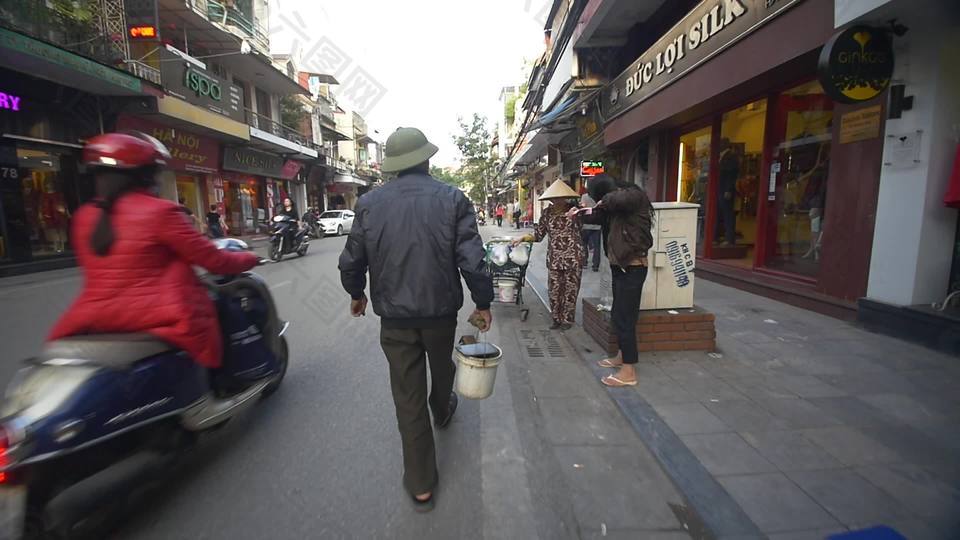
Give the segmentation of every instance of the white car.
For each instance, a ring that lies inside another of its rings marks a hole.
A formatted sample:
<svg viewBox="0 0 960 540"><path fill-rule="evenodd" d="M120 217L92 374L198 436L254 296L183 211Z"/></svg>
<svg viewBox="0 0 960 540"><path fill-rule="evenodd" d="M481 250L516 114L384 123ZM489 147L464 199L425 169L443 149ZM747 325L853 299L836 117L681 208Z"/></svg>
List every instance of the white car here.
<svg viewBox="0 0 960 540"><path fill-rule="evenodd" d="M321 214L319 218L319 227L324 235L328 235L333 234L338 236L351 231L355 215L352 211L346 210L337 210L335 211L327 211Z"/></svg>

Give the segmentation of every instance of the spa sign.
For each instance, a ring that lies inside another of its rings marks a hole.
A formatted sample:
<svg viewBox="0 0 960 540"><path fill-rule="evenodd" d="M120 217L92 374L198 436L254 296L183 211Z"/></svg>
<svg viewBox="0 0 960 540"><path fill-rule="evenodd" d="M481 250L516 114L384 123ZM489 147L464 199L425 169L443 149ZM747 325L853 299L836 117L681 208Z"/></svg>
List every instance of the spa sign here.
<svg viewBox="0 0 960 540"><path fill-rule="evenodd" d="M884 30L863 26L854 26L836 34L826 43L821 52L818 64L818 76L825 93L839 103L857 103L874 99L887 89L892 77L894 66L894 56L891 43Z"/></svg>
<svg viewBox="0 0 960 540"><path fill-rule="evenodd" d="M605 88L602 103L605 117L609 119L621 114L637 105L760 27L802 0L705 0L698 5L610 84Z"/></svg>
<svg viewBox="0 0 960 540"><path fill-rule="evenodd" d="M205 68L204 64L195 60L191 61L181 52L169 47L160 50L161 63L161 74L165 90L170 94L183 100L217 114L225 116L239 122L245 122L243 90L238 86L217 76Z"/></svg>

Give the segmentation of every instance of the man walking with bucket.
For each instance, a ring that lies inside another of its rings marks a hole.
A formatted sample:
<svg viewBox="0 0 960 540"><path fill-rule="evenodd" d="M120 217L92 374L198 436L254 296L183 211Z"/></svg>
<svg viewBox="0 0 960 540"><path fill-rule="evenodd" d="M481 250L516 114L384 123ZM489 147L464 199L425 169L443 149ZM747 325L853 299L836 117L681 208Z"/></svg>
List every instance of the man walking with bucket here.
<svg viewBox="0 0 960 540"><path fill-rule="evenodd" d="M463 303L462 274L477 309L470 319L481 321L482 330L488 330L493 319L489 310L494 294L492 280L485 270L483 246L477 228L473 205L460 190L429 177L429 159L439 150L416 128L399 128L386 141L382 171L398 174L382 187L361 196L355 209L355 222L339 260L342 285L351 297L351 314L356 317L366 314L367 298L364 292L368 270L374 312L381 317L381 345L389 364L391 386L403 448L404 484L417 511L424 512L433 509L433 493L438 481L433 435L428 408L438 429L448 426L459 400L453 390L455 367L452 360L458 313ZM428 399L427 362L429 362L432 384Z"/></svg>

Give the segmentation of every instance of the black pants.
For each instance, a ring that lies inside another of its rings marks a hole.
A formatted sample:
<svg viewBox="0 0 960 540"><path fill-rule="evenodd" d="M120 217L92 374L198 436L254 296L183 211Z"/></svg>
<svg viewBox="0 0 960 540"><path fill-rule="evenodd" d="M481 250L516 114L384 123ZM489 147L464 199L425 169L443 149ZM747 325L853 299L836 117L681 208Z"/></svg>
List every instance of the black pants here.
<svg viewBox="0 0 960 540"><path fill-rule="evenodd" d="M613 305L611 314L614 331L617 337L618 344L624 364L636 364L638 360L638 352L636 330L643 286L647 276L647 267L636 266L624 268L612 266Z"/></svg>
<svg viewBox="0 0 960 540"><path fill-rule="evenodd" d="M730 199L726 199L722 192L719 196L718 207L717 226L715 234L715 240L719 241L722 233L729 245L736 245L736 219L734 195L731 193Z"/></svg>
<svg viewBox="0 0 960 540"><path fill-rule="evenodd" d="M517 230L521 229L520 228L520 223L521 213L516 211L513 215L514 224Z"/></svg>
<svg viewBox="0 0 960 540"><path fill-rule="evenodd" d="M427 402L436 417L443 417L447 415L456 369L452 359L456 327L452 324L449 328L411 329L381 329L381 345L389 364L391 387L402 444L404 468L403 480L405 488L413 495L421 494L433 490L438 481L434 441ZM428 400L427 377L427 363L429 361L432 385Z"/></svg>
<svg viewBox="0 0 960 540"><path fill-rule="evenodd" d="M495 217L498 225L498 227L502 227L503 217L502 215L499 215Z"/></svg>
<svg viewBox="0 0 960 540"><path fill-rule="evenodd" d="M595 230L583 229L581 232L581 236L584 249L584 266L585 268L590 255L591 249L593 252L592 268L595 270L599 268L600 264L601 230Z"/></svg>

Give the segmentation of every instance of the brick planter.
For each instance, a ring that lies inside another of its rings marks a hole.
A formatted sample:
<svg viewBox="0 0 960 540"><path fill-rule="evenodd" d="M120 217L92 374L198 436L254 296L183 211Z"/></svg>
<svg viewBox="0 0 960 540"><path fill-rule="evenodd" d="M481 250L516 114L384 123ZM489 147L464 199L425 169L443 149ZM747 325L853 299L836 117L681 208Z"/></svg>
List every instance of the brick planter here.
<svg viewBox="0 0 960 540"><path fill-rule="evenodd" d="M641 352L697 350L714 351L716 347L715 316L699 307L688 309L678 309L676 314L671 314L667 310L641 311L637 325L637 334L638 348ZM612 328L610 313L605 311L597 311L598 298L583 298L583 328L607 353L612 354L619 349Z"/></svg>

